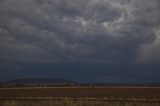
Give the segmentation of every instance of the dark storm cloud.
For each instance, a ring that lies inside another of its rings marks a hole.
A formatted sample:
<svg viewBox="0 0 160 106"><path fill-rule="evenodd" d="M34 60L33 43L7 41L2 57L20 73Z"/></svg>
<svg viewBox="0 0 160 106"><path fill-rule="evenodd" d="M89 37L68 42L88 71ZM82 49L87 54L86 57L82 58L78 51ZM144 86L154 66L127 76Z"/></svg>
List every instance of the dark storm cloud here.
<svg viewBox="0 0 160 106"><path fill-rule="evenodd" d="M15 69L25 67L21 64L54 64L64 62L74 62L96 63L98 64L102 63L109 64L143 64L145 63L150 64L151 62L157 64L160 62L160 20L160 4L159 0L84 0L86 1L80 0L1 0L0 3L0 57L1 69L5 70L9 70L11 68ZM138 67L136 70L140 70Z"/></svg>
<svg viewBox="0 0 160 106"><path fill-rule="evenodd" d="M8 0L1 2L0 12L1 12L1 50L2 48L1 58L8 58L12 60L19 61L29 62L38 61L46 61L50 62L61 61L73 61L77 60L86 61L93 61L116 62L120 61L135 62L137 58L138 53L141 46L147 43L153 42L156 38L151 28L156 24L160 23L157 19L159 18L158 10L158 6L154 5L150 6L144 4L138 4L139 2L134 1L133 5L137 3L139 6L138 9L133 8L131 18L128 18L124 15L129 7L122 9L123 5L120 3L116 3L120 6L116 6L114 1L112 2L108 0L104 1L97 1L89 0L85 1L59 0L52 1L48 0L26 0L11 0L13 1ZM143 15L155 15L154 19ZM147 24L148 26L144 25Z"/></svg>
<svg viewBox="0 0 160 106"><path fill-rule="evenodd" d="M78 59L81 58L85 58L90 54L96 57L98 56L97 51L98 47L104 46L100 48L105 50L105 46L110 39L109 34L101 24L101 23L106 22L113 21L121 16L121 12L118 8L108 4L109 3L104 3L98 2L92 3L92 1L86 1L86 3L77 1L64 1L66 0L58 1L24 1L16 0L12 1L6 1L1 3L1 14L2 12L1 21L1 31L2 35L1 37L3 42L8 44L1 44L8 47L2 47L3 52L8 52L13 50L12 55L7 56L5 57L14 58L17 52L19 56L16 56L17 59L26 61L33 56L34 59L34 54L41 54L42 57L47 58L53 58L47 61L57 61L56 58L59 60L66 60L74 58ZM30 61L34 61L31 58ZM101 39L103 41L101 44ZM99 39L99 41L96 40Z"/></svg>

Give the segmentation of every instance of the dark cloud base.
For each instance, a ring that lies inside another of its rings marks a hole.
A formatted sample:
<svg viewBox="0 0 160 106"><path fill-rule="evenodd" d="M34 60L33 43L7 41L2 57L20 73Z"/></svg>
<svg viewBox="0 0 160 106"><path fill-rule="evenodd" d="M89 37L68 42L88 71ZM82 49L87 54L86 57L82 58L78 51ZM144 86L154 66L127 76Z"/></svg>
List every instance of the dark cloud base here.
<svg viewBox="0 0 160 106"><path fill-rule="evenodd" d="M4 81L9 79L28 78L63 78L77 81L82 82L97 82L116 83L130 83L134 84L138 83L155 83L159 82L160 67L159 66L160 64L145 64L141 65L137 64L105 64L85 63L79 62L81 63L65 63L45 64L27 64L29 65L24 64L20 67L14 68L16 67L12 67L12 71L1 67L2 71L1 72L3 76L1 76L1 80Z"/></svg>

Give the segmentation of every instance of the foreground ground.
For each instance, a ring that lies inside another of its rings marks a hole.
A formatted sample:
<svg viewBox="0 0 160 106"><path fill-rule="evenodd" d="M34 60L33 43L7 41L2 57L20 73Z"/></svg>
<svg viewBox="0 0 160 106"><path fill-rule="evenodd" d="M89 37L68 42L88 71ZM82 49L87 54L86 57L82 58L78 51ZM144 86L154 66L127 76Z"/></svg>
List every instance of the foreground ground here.
<svg viewBox="0 0 160 106"><path fill-rule="evenodd" d="M31 100L20 100L22 101L14 100L8 100L6 101L0 101L0 106L160 106L160 103L158 102L135 102L119 101L86 101L88 100L83 101L67 100L63 100L59 101L55 100L37 100L39 101Z"/></svg>
<svg viewBox="0 0 160 106"><path fill-rule="evenodd" d="M0 88L0 106L160 106L160 87L55 87L49 88L45 87L41 88L37 87L31 88Z"/></svg>

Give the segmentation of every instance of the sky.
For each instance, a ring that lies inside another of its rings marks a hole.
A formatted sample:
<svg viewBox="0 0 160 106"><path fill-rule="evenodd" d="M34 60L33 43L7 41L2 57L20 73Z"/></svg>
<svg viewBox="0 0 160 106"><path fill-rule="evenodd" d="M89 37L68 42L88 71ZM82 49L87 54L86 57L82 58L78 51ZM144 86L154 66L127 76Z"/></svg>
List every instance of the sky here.
<svg viewBox="0 0 160 106"><path fill-rule="evenodd" d="M155 83L160 82L160 0L0 0L0 81L3 81L20 78L61 78L83 82L94 82L117 83Z"/></svg>

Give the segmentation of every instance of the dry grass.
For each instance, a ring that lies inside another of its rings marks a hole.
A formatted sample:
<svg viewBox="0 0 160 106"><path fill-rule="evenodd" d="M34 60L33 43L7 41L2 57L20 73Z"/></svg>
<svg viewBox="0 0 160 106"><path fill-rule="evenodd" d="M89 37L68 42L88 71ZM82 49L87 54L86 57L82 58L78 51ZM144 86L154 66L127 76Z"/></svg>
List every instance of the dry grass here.
<svg viewBox="0 0 160 106"><path fill-rule="evenodd" d="M87 101L82 101L78 100L80 101L68 100L60 100L62 101L56 100L37 100L39 101L31 100L23 100L19 101L15 100L8 100L4 101L0 101L0 106L160 106L160 103L158 102L134 102L118 101L91 101L85 100Z"/></svg>

